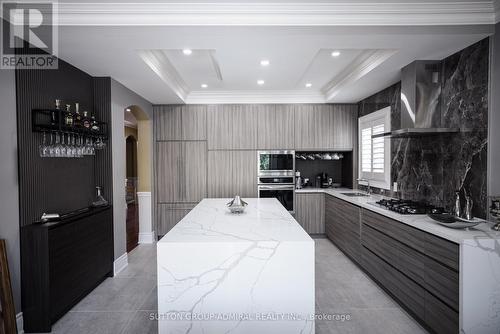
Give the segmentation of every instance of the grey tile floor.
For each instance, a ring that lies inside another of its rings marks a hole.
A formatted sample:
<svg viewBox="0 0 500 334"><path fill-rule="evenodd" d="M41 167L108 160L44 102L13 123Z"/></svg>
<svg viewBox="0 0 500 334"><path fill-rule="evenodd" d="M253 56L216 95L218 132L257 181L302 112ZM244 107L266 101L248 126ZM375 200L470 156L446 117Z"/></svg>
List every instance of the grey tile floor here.
<svg viewBox="0 0 500 334"><path fill-rule="evenodd" d="M343 314L351 316L349 321L333 320L316 322L316 334L332 333L351 333L355 334L374 333L388 334L425 333L424 329L403 310L327 239L315 239L316 245L316 314ZM57 322L53 327L53 333L76 334L90 333L95 334L139 334L157 333L157 322L150 320L150 314L156 311L156 247L152 245L140 245L129 254L129 266L115 277L107 279Z"/></svg>

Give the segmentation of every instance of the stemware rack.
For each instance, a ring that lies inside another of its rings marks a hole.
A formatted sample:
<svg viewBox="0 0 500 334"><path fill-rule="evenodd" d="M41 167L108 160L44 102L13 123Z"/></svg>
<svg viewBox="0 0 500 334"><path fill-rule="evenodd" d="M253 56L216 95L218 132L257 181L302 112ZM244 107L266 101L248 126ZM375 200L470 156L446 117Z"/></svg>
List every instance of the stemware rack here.
<svg viewBox="0 0 500 334"><path fill-rule="evenodd" d="M102 140L108 140L108 123L96 120L96 124L99 128L99 130L92 130L84 127L66 126L64 122L66 111L55 109L32 109L32 131L37 132L53 132L68 133L87 136L88 137L100 138Z"/></svg>

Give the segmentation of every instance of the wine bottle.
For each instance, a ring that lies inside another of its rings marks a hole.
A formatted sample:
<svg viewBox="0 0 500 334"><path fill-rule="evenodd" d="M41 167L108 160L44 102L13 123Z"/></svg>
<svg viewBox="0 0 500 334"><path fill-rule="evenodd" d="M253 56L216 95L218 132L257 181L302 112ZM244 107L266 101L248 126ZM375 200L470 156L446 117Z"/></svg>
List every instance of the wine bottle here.
<svg viewBox="0 0 500 334"><path fill-rule="evenodd" d="M75 103L75 109L74 126L77 127L81 127L82 125L82 118L79 109L79 103Z"/></svg>
<svg viewBox="0 0 500 334"><path fill-rule="evenodd" d="M65 121L65 125L70 127L74 125L74 117L70 110L71 106L72 105L67 104L66 106Z"/></svg>
<svg viewBox="0 0 500 334"><path fill-rule="evenodd" d="M91 128L91 120L88 116L88 112L86 111L85 111L83 113L82 123L84 128L89 129Z"/></svg>

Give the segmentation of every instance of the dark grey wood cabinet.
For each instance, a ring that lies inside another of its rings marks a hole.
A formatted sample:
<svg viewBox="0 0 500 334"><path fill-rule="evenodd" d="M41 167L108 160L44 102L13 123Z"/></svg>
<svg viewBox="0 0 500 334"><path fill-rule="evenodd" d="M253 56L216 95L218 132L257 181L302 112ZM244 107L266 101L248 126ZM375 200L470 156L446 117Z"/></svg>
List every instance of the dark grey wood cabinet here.
<svg viewBox="0 0 500 334"><path fill-rule="evenodd" d="M371 211L359 207L330 195L325 195L325 229L327 237L331 240L348 256L355 261L418 320L431 331L437 333L457 333L459 328L459 245Z"/></svg>
<svg viewBox="0 0 500 334"><path fill-rule="evenodd" d="M322 193L296 193L295 204L295 218L299 224L303 227L306 232L310 234L325 234L325 221L324 223L325 216L324 212L325 208L325 195Z"/></svg>
<svg viewBox="0 0 500 334"><path fill-rule="evenodd" d="M356 262L360 262L360 208L342 200L326 194L325 203L325 230L327 237L331 240L347 255Z"/></svg>
<svg viewBox="0 0 500 334"><path fill-rule="evenodd" d="M363 209L361 215L361 227L362 265L381 285L390 290L397 300L406 307L426 326L437 333L458 333L459 291L459 274L458 270L459 246L456 244L376 213ZM395 287L390 288L385 285L378 270L369 265L374 261L375 256L380 266L385 267L385 271L396 277ZM425 307L422 314L422 302Z"/></svg>

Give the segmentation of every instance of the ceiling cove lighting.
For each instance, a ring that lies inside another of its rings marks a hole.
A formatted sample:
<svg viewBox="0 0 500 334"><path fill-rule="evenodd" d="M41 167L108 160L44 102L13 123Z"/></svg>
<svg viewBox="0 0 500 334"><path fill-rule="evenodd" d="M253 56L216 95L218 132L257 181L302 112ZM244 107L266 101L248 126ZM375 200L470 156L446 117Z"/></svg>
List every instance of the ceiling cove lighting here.
<svg viewBox="0 0 500 334"><path fill-rule="evenodd" d="M341 52L340 54L340 51L333 51L331 54L332 57L336 57L340 56Z"/></svg>
<svg viewBox="0 0 500 334"><path fill-rule="evenodd" d="M264 85L265 81L263 80L257 80L257 84L260 85Z"/></svg>
<svg viewBox="0 0 500 334"><path fill-rule="evenodd" d="M312 87L312 83L309 83L309 82L305 84L305 87L308 88Z"/></svg>
<svg viewBox="0 0 500 334"><path fill-rule="evenodd" d="M201 84L201 88L206 88L209 86L206 84Z"/></svg>
<svg viewBox="0 0 500 334"><path fill-rule="evenodd" d="M260 65L264 67L268 66L270 63L270 61L266 59L264 59L260 61Z"/></svg>
<svg viewBox="0 0 500 334"><path fill-rule="evenodd" d="M188 56L192 54L192 50L190 49L184 49L182 50L183 54Z"/></svg>

